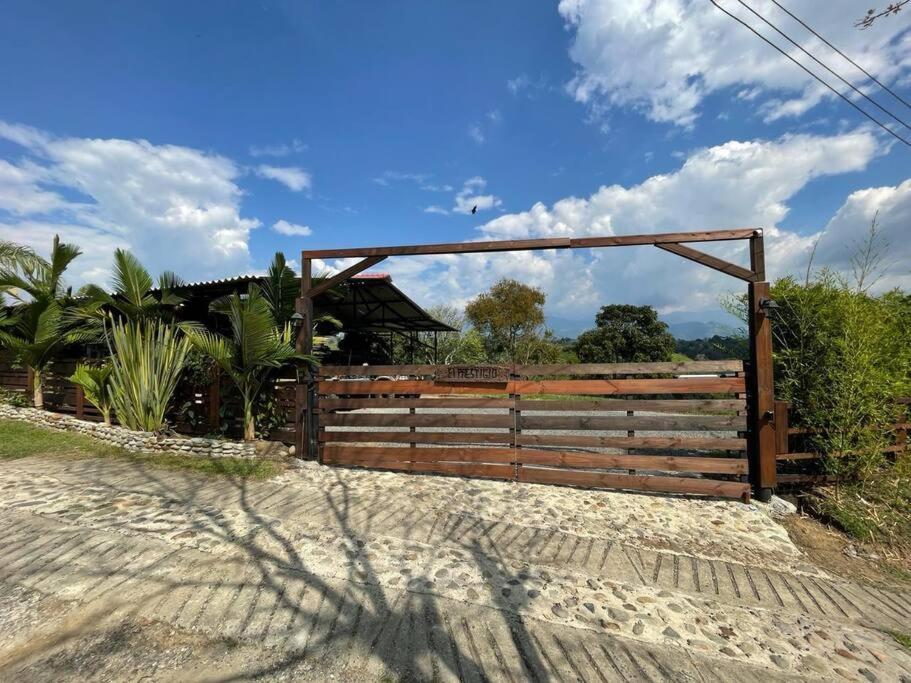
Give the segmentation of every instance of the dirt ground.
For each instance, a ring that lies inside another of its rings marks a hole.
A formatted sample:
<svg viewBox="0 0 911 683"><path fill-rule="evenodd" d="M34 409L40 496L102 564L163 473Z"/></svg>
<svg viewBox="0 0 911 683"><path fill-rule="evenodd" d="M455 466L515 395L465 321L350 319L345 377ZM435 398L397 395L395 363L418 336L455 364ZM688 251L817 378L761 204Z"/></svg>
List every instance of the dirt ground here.
<svg viewBox="0 0 911 683"><path fill-rule="evenodd" d="M911 557L895 553L888 548L873 544L861 543L844 533L810 516L794 514L781 520L794 544L805 552L813 563L833 574L851 580L860 580L881 586L901 585L911 590Z"/></svg>

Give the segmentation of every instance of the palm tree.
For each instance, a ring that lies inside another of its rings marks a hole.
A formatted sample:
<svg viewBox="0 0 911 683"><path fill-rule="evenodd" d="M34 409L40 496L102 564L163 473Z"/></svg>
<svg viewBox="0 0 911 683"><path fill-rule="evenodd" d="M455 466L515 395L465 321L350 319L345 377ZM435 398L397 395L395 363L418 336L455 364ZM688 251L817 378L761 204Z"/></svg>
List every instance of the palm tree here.
<svg viewBox="0 0 911 683"><path fill-rule="evenodd" d="M226 316L231 328L231 337L196 328L189 328L186 332L194 346L213 359L222 370L230 377L241 393L244 411L244 439L249 442L255 438L254 402L264 385L271 377L273 371L291 360L313 361L313 357L299 354L294 350L292 329L289 324L278 326L269 303L256 284L251 284L246 296L235 294L215 300L210 306L210 312Z"/></svg>
<svg viewBox="0 0 911 683"><path fill-rule="evenodd" d="M113 404L113 386L112 379L113 365L109 363L101 365L94 365L78 364L74 373L70 378L73 383L82 387L85 398L101 412L105 426L111 426L111 412Z"/></svg>
<svg viewBox="0 0 911 683"><path fill-rule="evenodd" d="M43 376L48 366L60 350L67 345L89 340L86 331L74 322L67 313L74 306L71 292L64 288L63 275L67 268L81 253L78 247L60 242L59 236L55 236L49 260L28 256L14 264L0 265L0 290L13 298L12 315L0 319L0 343L11 351L19 362L32 370L35 408L43 408Z"/></svg>
<svg viewBox="0 0 911 683"><path fill-rule="evenodd" d="M13 242L0 240L0 266L17 268L36 264L41 260L30 248Z"/></svg>
<svg viewBox="0 0 911 683"><path fill-rule="evenodd" d="M293 270L287 264L283 252L276 252L274 256L262 285L262 295L267 300L277 325L282 326L292 322L295 311L295 303L299 293L299 281ZM324 314L315 318L312 323L312 331L314 335L314 343L318 344L325 340L325 336L316 336L318 329L332 329L339 330L344 326L338 319L329 314ZM336 288L329 291L329 296L339 296L340 292ZM318 276L314 280L317 284L326 276Z"/></svg>
<svg viewBox="0 0 911 683"><path fill-rule="evenodd" d="M113 292L109 292L96 285L87 285L78 292L90 300L80 310L84 318L104 319L105 312L113 313L116 317L133 321L143 321L170 317L176 307L185 301L173 290L185 284L175 273L166 270L159 276L157 284L157 294L153 293L155 283L149 272L133 254L123 249L117 249L114 253L114 266L112 280Z"/></svg>

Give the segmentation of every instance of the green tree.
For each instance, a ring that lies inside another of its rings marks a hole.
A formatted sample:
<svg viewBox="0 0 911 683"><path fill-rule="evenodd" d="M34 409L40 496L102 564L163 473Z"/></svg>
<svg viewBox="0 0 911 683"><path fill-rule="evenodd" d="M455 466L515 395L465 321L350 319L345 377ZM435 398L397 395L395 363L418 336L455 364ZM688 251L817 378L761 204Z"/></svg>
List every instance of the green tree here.
<svg viewBox="0 0 911 683"><path fill-rule="evenodd" d="M256 285L250 285L246 297L235 294L214 301L210 306L211 311L226 317L231 327L230 337L199 329L188 329L187 333L194 346L213 359L232 380L241 393L244 411L244 439L248 441L255 439L254 401L274 370L295 359L314 362L314 358L296 353L290 325L279 327L276 323L271 307Z"/></svg>
<svg viewBox="0 0 911 683"><path fill-rule="evenodd" d="M467 318L483 338L486 352L489 360L516 360L520 344L529 344L531 339L543 337L544 331L544 313L543 308L546 298L543 291L510 279L502 279L491 287L489 291L481 294L468 303L465 310Z"/></svg>
<svg viewBox="0 0 911 683"><path fill-rule="evenodd" d="M96 285L87 285L80 290L79 294L89 300L79 307L78 312L83 318L91 320L103 320L110 314L117 318L134 321L158 319L172 320L175 308L185 300L174 292L179 287L185 284L176 274L167 270L160 275L156 284L149 272L133 254L123 249L117 249L114 253L114 263L111 281L113 292L109 292Z"/></svg>
<svg viewBox="0 0 911 683"><path fill-rule="evenodd" d="M0 344L11 351L18 362L31 369L33 373L33 401L36 408L44 408L43 382L46 369L66 345L89 340L91 335L69 315L74 306L74 301L69 290L65 288L63 276L68 267L81 253L78 247L60 242L59 236L55 236L49 259L20 255L0 267L0 290L14 300L11 315L0 319Z"/></svg>
<svg viewBox="0 0 911 683"><path fill-rule="evenodd" d="M666 324L660 321L654 308L650 306L618 305L604 305L595 316L596 328L582 333L576 341L575 349L580 361L587 363L638 362L657 362L670 360L675 348L675 341Z"/></svg>

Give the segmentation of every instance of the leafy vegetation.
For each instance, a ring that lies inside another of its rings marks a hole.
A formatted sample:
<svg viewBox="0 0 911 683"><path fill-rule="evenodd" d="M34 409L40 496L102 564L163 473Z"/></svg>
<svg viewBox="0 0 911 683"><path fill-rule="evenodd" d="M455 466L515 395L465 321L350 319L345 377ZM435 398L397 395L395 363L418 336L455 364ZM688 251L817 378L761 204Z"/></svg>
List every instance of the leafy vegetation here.
<svg viewBox="0 0 911 683"><path fill-rule="evenodd" d="M575 350L580 361L587 363L652 362L670 361L675 347L675 341L666 324L658 319L657 311L651 306L617 305L607 305L602 307L596 315L596 327L581 334L576 341Z"/></svg>
<svg viewBox="0 0 911 683"><path fill-rule="evenodd" d="M120 423L131 429L152 432L161 430L165 423L165 414L173 396L189 349L189 340L173 326L159 321L113 323L111 332L112 348L111 362L112 366L112 386L113 406Z"/></svg>
<svg viewBox="0 0 911 683"><path fill-rule="evenodd" d="M545 328L543 309L546 297L542 290L528 286L511 279L501 279L486 292L479 295L466 306L465 313L474 330L479 334L484 348L485 359L489 362L547 363L560 360L564 350L550 331Z"/></svg>
<svg viewBox="0 0 911 683"><path fill-rule="evenodd" d="M75 304L71 292L65 288L63 276L68 267L81 253L78 247L60 242L59 237L55 235L49 260L29 256L24 252L8 253L7 262L0 266L0 291L13 299L12 315L0 319L0 343L11 352L16 360L33 371L34 406L41 409L44 404L43 380L47 368L65 345L89 340L90 335L69 316Z"/></svg>
<svg viewBox="0 0 911 683"><path fill-rule="evenodd" d="M101 365L93 365L79 364L70 379L75 384L82 388L86 399L101 412L105 425L111 425L111 412L114 400L112 379L113 365L106 363Z"/></svg>
<svg viewBox="0 0 911 683"><path fill-rule="evenodd" d="M153 292L154 282L152 277L138 259L129 252L118 248L114 253L114 263L112 279L113 293L95 285L87 285L79 293L88 299L79 309L88 318L104 319L109 316L134 321L172 319L175 308L185 300L175 293L175 289L183 285L183 281L173 272L165 272L159 276L156 291Z"/></svg>
<svg viewBox="0 0 911 683"><path fill-rule="evenodd" d="M694 360L718 360L739 359L746 360L748 356L748 339L744 336L726 336L714 335L708 338L691 340L675 339L675 351Z"/></svg>
<svg viewBox="0 0 911 683"><path fill-rule="evenodd" d="M189 329L187 334L194 346L212 359L231 379L241 394L244 413L244 439L249 441L255 438L254 402L273 370L295 359L313 361L295 352L290 324L280 328L276 323L271 307L256 285L251 285L245 298L237 294L214 301L210 307L212 312L225 316L231 327L231 337L200 329Z"/></svg>

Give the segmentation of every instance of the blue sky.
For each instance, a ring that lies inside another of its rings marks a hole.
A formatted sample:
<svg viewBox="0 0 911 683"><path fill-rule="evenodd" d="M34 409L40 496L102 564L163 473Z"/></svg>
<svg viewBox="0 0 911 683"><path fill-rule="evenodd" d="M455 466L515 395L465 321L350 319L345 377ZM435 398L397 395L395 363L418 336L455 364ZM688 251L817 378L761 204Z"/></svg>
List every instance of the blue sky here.
<svg viewBox="0 0 911 683"><path fill-rule="evenodd" d="M909 148L891 143L844 103L820 93L801 71L704 2L567 0L559 4L544 2L383 3L247 2L204 3L9 2L0 31L0 79L0 237L44 245L54 230L87 249L77 279L103 280L111 248L126 245L154 268L175 268L190 280L264 268L275 249L294 257L303 248L573 234L600 234L758 225L780 231L771 264L775 274L798 270L816 236L827 232L820 255L832 267L846 267L844 245L861 236L876 209L890 241L909 232ZM667 280L671 256L639 252L634 256L537 254L513 257L386 262L397 281L422 303L463 302L497 277L509 274L547 289L551 317L588 320L599 304L613 301L654 302L665 314L711 316L728 281L685 266L686 286ZM811 17L819 29L907 95L909 74L909 20L900 14L862 33L852 27L856 5L846 0L819 7L796 0L791 9ZM886 283L906 285L907 264L903 253ZM461 212L475 204L481 209L476 216Z"/></svg>

